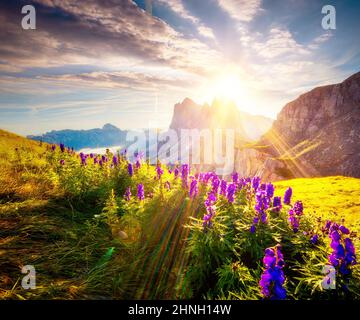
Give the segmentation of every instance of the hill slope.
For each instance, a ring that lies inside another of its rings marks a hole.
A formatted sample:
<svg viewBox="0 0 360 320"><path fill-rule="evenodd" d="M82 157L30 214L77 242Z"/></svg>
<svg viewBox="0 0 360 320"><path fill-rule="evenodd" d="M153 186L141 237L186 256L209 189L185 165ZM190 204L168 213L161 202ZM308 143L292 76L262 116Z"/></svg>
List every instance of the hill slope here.
<svg viewBox="0 0 360 320"><path fill-rule="evenodd" d="M257 226L254 234L248 231L254 218L254 194L249 183L237 189L232 202L228 196L217 194L216 212L208 229L204 229L203 215L207 212L203 202L214 185L198 178L197 189L194 196L185 185L193 185L194 178L187 177L182 169L181 177L163 167L160 179L158 170L144 163L129 175L127 159L121 157L114 159L112 154L106 154L107 160L101 165L89 156L85 159L69 150L51 150L50 146L1 131L0 158L1 162L0 225L0 299L78 299L203 298L262 299L258 281L263 269L259 262L263 257L265 248L281 243L286 261L287 288L289 299L338 299L341 292L324 292L318 287L323 275L318 265L326 263L330 248L328 234L320 234L318 246L311 245L308 234L319 229L318 216L340 222L344 216L346 225L354 231L360 232L358 219L355 213L360 206L359 179L339 177L285 181L276 184L275 194L283 195L284 188L290 185L294 187L294 200L301 199L305 209L299 232L295 233L288 222L288 205L276 215L268 211L268 223ZM37 289L25 291L21 286L21 267L25 265L35 265L37 273ZM350 283L351 297L359 297L359 269L356 265ZM139 183L144 187L143 198L139 199ZM132 194L129 200L123 198L129 187ZM327 212L335 209L338 213L337 217ZM355 246L359 251L359 244L355 236Z"/></svg>

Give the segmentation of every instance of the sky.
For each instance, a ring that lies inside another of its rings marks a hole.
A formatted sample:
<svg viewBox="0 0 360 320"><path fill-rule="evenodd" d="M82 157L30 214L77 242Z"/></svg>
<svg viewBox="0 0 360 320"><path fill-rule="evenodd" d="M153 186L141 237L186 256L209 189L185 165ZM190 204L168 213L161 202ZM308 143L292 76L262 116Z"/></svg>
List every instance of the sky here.
<svg viewBox="0 0 360 320"><path fill-rule="evenodd" d="M169 127L174 105L188 97L200 104L209 103L218 95L233 99L241 110L274 118L286 103L317 86L340 82L360 70L360 1L306 0L90 0L84 1L66 0L0 0L0 128L25 135L43 133L51 130L96 128L111 123L123 129L157 127ZM36 30L23 30L21 21L24 16L21 12L22 7L31 4L36 9ZM336 8L336 30L323 30L321 23L323 18L322 7L329 4Z"/></svg>

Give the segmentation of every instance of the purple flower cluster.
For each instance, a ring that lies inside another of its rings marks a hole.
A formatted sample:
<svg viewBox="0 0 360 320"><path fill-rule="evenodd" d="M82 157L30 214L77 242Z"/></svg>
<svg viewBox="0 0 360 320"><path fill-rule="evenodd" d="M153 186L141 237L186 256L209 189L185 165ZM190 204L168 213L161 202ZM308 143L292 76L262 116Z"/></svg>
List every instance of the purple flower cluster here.
<svg viewBox="0 0 360 320"><path fill-rule="evenodd" d="M258 189L255 196L256 201L255 206L256 215L253 220L253 224L250 229L250 233L254 233L256 229L255 225L259 223L260 220L263 223L267 223L267 215L266 211L269 207L270 203L270 199L267 195L266 191L262 188L258 188Z"/></svg>
<svg viewBox="0 0 360 320"><path fill-rule="evenodd" d="M235 199L236 198L234 198L237 187L236 183L229 183L227 187L227 198L229 203L233 203Z"/></svg>
<svg viewBox="0 0 360 320"><path fill-rule="evenodd" d="M342 225L339 226L337 223L332 223L329 228L329 236L331 240L331 244L330 245L333 251L329 256L328 259L331 265L338 269L339 272L344 275L349 275L351 272L350 267L356 264L356 258L355 249L352 240L348 236L350 233L349 229Z"/></svg>
<svg viewBox="0 0 360 320"><path fill-rule="evenodd" d="M61 152L65 152L65 145L62 143L60 143L60 148Z"/></svg>
<svg viewBox="0 0 360 320"><path fill-rule="evenodd" d="M295 233L298 232L300 222L299 218L295 212L294 209L290 209L288 213L289 215L289 216L288 220L292 228Z"/></svg>
<svg viewBox="0 0 360 320"><path fill-rule="evenodd" d="M274 197L273 200L273 206L272 211L275 212L280 212L280 211L282 208L281 197Z"/></svg>
<svg viewBox="0 0 360 320"><path fill-rule="evenodd" d="M217 175L213 175L212 178L211 185L212 183L212 191L214 194L218 194L218 190L220 185L220 181Z"/></svg>
<svg viewBox="0 0 360 320"><path fill-rule="evenodd" d="M258 189L261 181L260 177L256 176L254 176L251 180L251 185L255 192Z"/></svg>
<svg viewBox="0 0 360 320"><path fill-rule="evenodd" d="M303 215L303 205L301 201L296 201L293 206L293 209L296 214L296 215L301 216L299 215Z"/></svg>
<svg viewBox="0 0 360 320"><path fill-rule="evenodd" d="M160 165L159 164L156 168L156 172L158 180L159 179L161 179L161 175L162 176L164 172Z"/></svg>
<svg viewBox="0 0 360 320"><path fill-rule="evenodd" d="M87 161L87 155L83 154L84 153L80 153L81 164L84 166L88 165L87 164L86 159Z"/></svg>
<svg viewBox="0 0 360 320"><path fill-rule="evenodd" d="M194 178L192 178L190 185L190 189L189 194L190 198L193 198L197 196L198 192L198 181Z"/></svg>
<svg viewBox="0 0 360 320"><path fill-rule="evenodd" d="M144 188L143 184L138 184L137 191L137 196L140 201L145 199L144 192Z"/></svg>
<svg viewBox="0 0 360 320"><path fill-rule="evenodd" d="M292 193L292 188L290 187L285 191L284 198L284 204L290 205L291 201Z"/></svg>
<svg viewBox="0 0 360 320"><path fill-rule="evenodd" d="M183 164L181 168L181 175L183 186L183 187L188 188L188 180L189 170L190 172L189 168L189 165L187 164Z"/></svg>
<svg viewBox="0 0 360 320"><path fill-rule="evenodd" d="M136 156L136 160L135 165L136 169L140 169L141 165L141 159L143 158L144 154L143 152L138 152L140 153L136 153L135 158Z"/></svg>
<svg viewBox="0 0 360 320"><path fill-rule="evenodd" d="M216 196L213 192L209 192L208 196L204 203L206 208L207 213L204 215L203 220L203 225L204 231L208 228L212 226L212 218L215 214L216 206L215 208Z"/></svg>
<svg viewBox="0 0 360 320"><path fill-rule="evenodd" d="M311 243L315 245L316 244L318 243L319 237L317 234L314 234L310 239Z"/></svg>
<svg viewBox="0 0 360 320"><path fill-rule="evenodd" d="M274 192L275 188L274 188L273 184L269 183L266 186L266 194L268 198L272 198L274 196Z"/></svg>
<svg viewBox="0 0 360 320"><path fill-rule="evenodd" d="M296 201L293 206L293 208L289 210L289 217L288 219L292 228L294 232L298 232L300 223L300 216L304 215L303 214L303 205L301 201Z"/></svg>
<svg viewBox="0 0 360 320"><path fill-rule="evenodd" d="M128 173L131 178L133 175L133 165L130 163L128 163Z"/></svg>
<svg viewBox="0 0 360 320"><path fill-rule="evenodd" d="M227 186L227 182L225 180L221 180L220 185L220 195L222 195L226 196Z"/></svg>
<svg viewBox="0 0 360 320"><path fill-rule="evenodd" d="M238 184L239 182L239 174L236 172L232 174L232 179L233 183Z"/></svg>
<svg viewBox="0 0 360 320"><path fill-rule="evenodd" d="M280 245L270 248L265 249L265 255L263 261L265 269L261 276L259 284L261 288L262 293L265 298L277 300L286 298L286 291L284 287L285 278L284 273L282 269L284 265L284 259L280 249Z"/></svg>

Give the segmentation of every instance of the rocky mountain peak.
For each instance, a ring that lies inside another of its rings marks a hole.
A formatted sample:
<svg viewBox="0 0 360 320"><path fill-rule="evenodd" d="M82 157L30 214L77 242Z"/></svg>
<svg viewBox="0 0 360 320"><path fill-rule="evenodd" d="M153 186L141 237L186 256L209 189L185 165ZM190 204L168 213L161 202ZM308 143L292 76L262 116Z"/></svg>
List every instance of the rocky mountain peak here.
<svg viewBox="0 0 360 320"><path fill-rule="evenodd" d="M272 154L283 158L294 159L303 164L308 163L307 168L312 167L312 173L320 175L331 175L338 174L345 175L360 176L360 128L358 124L360 120L360 71L340 83L316 88L302 95L286 105L279 114L271 129L262 139L261 143L269 146Z"/></svg>

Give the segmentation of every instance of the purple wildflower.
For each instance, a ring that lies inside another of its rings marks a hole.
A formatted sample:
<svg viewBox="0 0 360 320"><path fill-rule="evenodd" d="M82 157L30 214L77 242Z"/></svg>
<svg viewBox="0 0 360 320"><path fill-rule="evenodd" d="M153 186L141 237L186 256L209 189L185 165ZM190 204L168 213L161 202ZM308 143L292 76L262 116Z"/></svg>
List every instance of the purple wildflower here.
<svg viewBox="0 0 360 320"><path fill-rule="evenodd" d="M258 212L267 210L269 208L270 200L267 196L266 191L260 190L256 192L256 199L255 210Z"/></svg>
<svg viewBox="0 0 360 320"><path fill-rule="evenodd" d="M275 212L280 212L280 211L282 208L281 197L274 197L273 202L273 207L272 211Z"/></svg>
<svg viewBox="0 0 360 320"><path fill-rule="evenodd" d="M65 150L65 145L62 143L60 143L60 148L61 152L64 152Z"/></svg>
<svg viewBox="0 0 360 320"><path fill-rule="evenodd" d="M250 228L250 232L253 233L255 233L256 229L256 228L255 224L252 224Z"/></svg>
<svg viewBox="0 0 360 320"><path fill-rule="evenodd" d="M192 180L190 184L190 189L189 194L190 198L196 197L198 193L198 183L196 179L192 179Z"/></svg>
<svg viewBox="0 0 360 320"><path fill-rule="evenodd" d="M312 244L315 244L313 245L317 244L319 236L316 234L312 236L310 240Z"/></svg>
<svg viewBox="0 0 360 320"><path fill-rule="evenodd" d="M85 154L81 153L80 152L81 163L84 167L85 166L87 165L86 160L87 158Z"/></svg>
<svg viewBox="0 0 360 320"><path fill-rule="evenodd" d="M290 209L289 212L289 216L288 221L289 219L290 224L293 229L294 232L298 232L299 226L299 217L298 217L293 209Z"/></svg>
<svg viewBox="0 0 360 320"><path fill-rule="evenodd" d="M179 169L176 167L174 170L174 175L175 179L178 177L179 173Z"/></svg>
<svg viewBox="0 0 360 320"><path fill-rule="evenodd" d="M212 189L213 193L217 194L218 192L219 187L220 185L220 181L219 179L215 174L212 179Z"/></svg>
<svg viewBox="0 0 360 320"><path fill-rule="evenodd" d="M296 201L294 204L293 209L296 214L296 215L301 216L299 215L303 215L303 205L301 201Z"/></svg>
<svg viewBox="0 0 360 320"><path fill-rule="evenodd" d="M232 174L232 179L233 183L237 184L239 181L239 174L236 172Z"/></svg>
<svg viewBox="0 0 360 320"><path fill-rule="evenodd" d="M112 161L114 166L117 166L118 164L118 160L117 155L116 157L114 154L113 159Z"/></svg>
<svg viewBox="0 0 360 320"><path fill-rule="evenodd" d="M129 161L128 166L128 173L131 178L133 175L133 167L131 163Z"/></svg>
<svg viewBox="0 0 360 320"><path fill-rule="evenodd" d="M290 205L291 201L292 193L292 188L290 187L285 191L284 198L284 204Z"/></svg>
<svg viewBox="0 0 360 320"><path fill-rule="evenodd" d="M210 207L211 206L215 203L217 199L215 194L213 192L209 192L208 195L208 196L204 203L206 207Z"/></svg>
<svg viewBox="0 0 360 320"><path fill-rule="evenodd" d="M351 272L350 267L356 264L356 258L355 249L351 239L347 237L343 241L342 236L350 233L348 229L343 226L339 226L334 222L329 229L329 236L331 241L330 245L333 250L328 259L331 265L338 269L341 274L345 275L349 275Z"/></svg>
<svg viewBox="0 0 360 320"><path fill-rule="evenodd" d="M272 198L274 195L274 191L275 189L272 183L268 183L266 186L266 193L268 198Z"/></svg>
<svg viewBox="0 0 360 320"><path fill-rule="evenodd" d="M282 269L284 265L284 261L283 256L280 250L280 246L278 245L271 248L267 248L265 251L265 255L263 259L263 262L265 266L265 269L261 276L261 279L259 283L262 293L265 298L272 299L286 299L286 291L284 287L285 278L284 273Z"/></svg>
<svg viewBox="0 0 360 320"><path fill-rule="evenodd" d="M230 183L229 185L228 183L227 192L227 198L229 203L233 203L235 199L234 200L234 196L236 191L237 186L236 183Z"/></svg>
<svg viewBox="0 0 360 320"><path fill-rule="evenodd" d="M181 176L183 184L183 185L186 189L188 186L188 181L189 169L189 165L187 164L183 164L181 170Z"/></svg>
<svg viewBox="0 0 360 320"><path fill-rule="evenodd" d="M144 194L144 188L143 184L138 184L137 191L137 196L140 201L145 199Z"/></svg>
<svg viewBox="0 0 360 320"><path fill-rule="evenodd" d="M220 194L226 196L227 184L227 182L225 180L221 180L220 185Z"/></svg>
<svg viewBox="0 0 360 320"><path fill-rule="evenodd" d="M156 170L157 178L160 179L164 172L159 164L156 168Z"/></svg>
<svg viewBox="0 0 360 320"><path fill-rule="evenodd" d="M56 145L52 145L51 148L52 151L55 151L56 149Z"/></svg>
<svg viewBox="0 0 360 320"><path fill-rule="evenodd" d="M60 160L60 165L63 165L61 166L65 165L65 160L61 159L63 160Z"/></svg>
<svg viewBox="0 0 360 320"><path fill-rule="evenodd" d="M254 219L253 224L256 224L261 220L262 223L267 223L267 215L266 210L269 208L270 200L267 196L266 191L259 188L257 192L255 197L256 201L254 209L256 210L256 215Z"/></svg>
<svg viewBox="0 0 360 320"><path fill-rule="evenodd" d="M251 181L252 188L253 188L255 192L258 188L260 184L261 179L259 178L261 177L255 176L254 176Z"/></svg>

